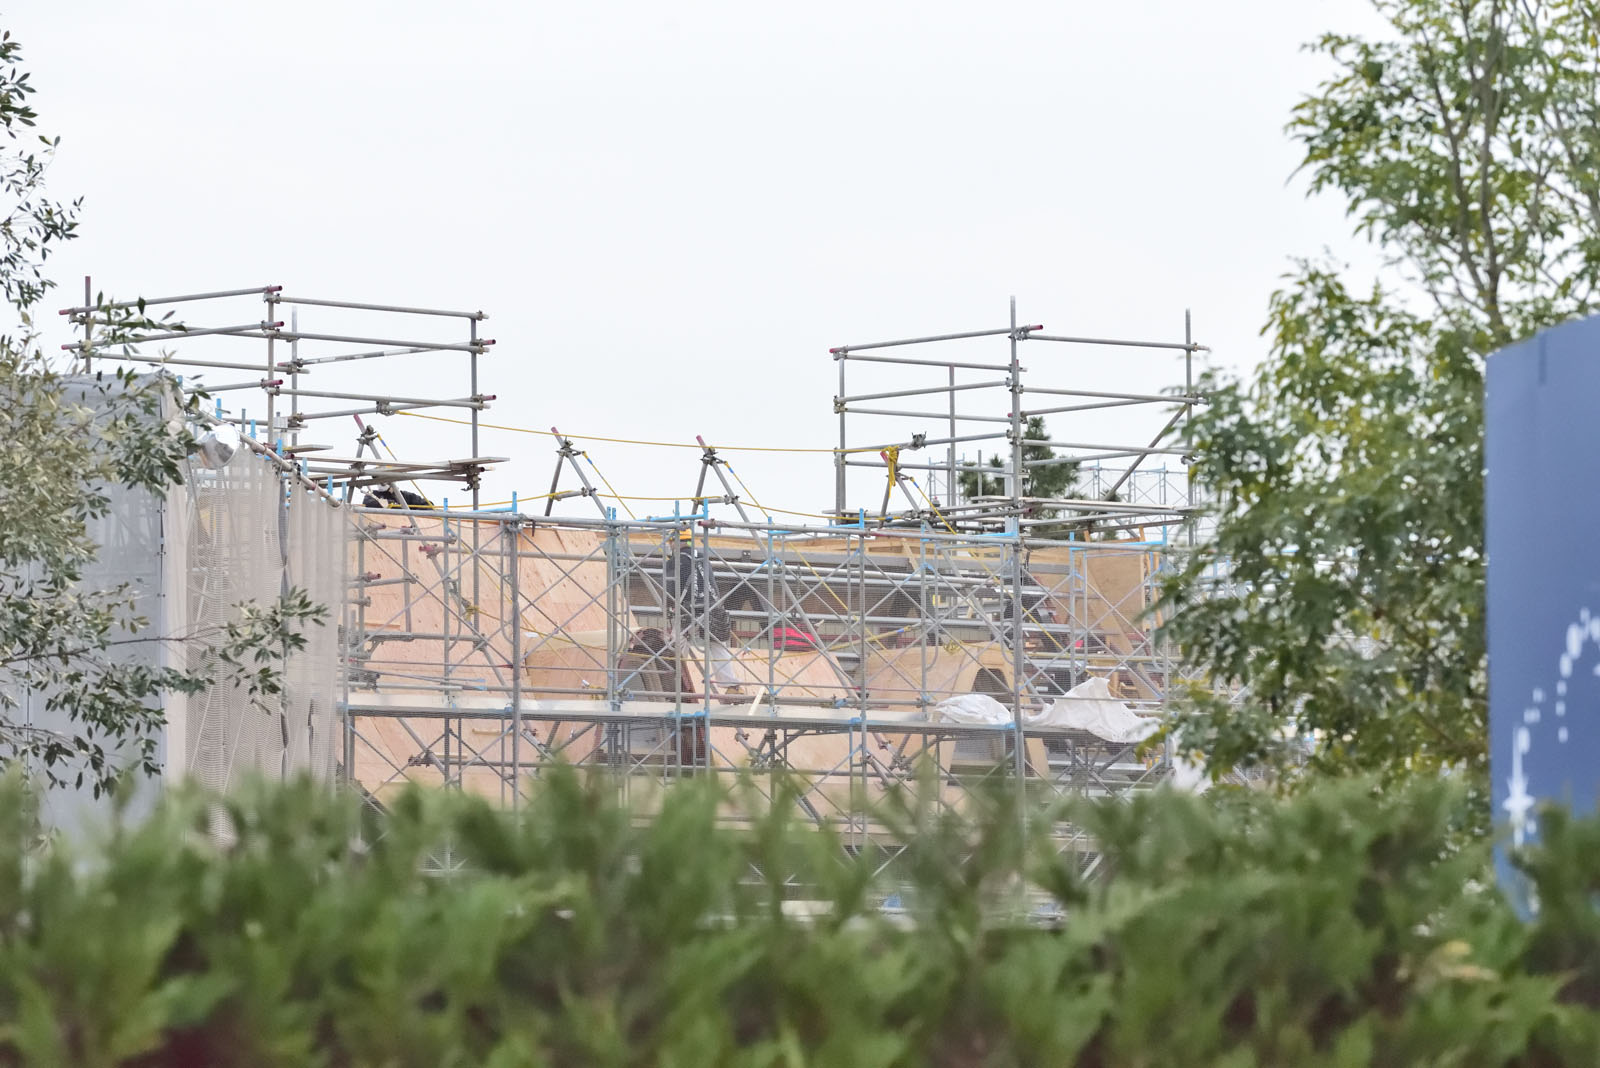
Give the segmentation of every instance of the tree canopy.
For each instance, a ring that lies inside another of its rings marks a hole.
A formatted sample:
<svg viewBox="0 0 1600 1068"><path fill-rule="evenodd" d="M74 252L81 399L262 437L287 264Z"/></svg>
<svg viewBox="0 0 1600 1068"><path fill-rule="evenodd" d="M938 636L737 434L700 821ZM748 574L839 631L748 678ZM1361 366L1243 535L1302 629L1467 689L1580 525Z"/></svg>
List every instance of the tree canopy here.
<svg viewBox="0 0 1600 1068"><path fill-rule="evenodd" d="M0 331L0 755L22 759L49 783L71 782L101 790L129 768L154 773L163 693L200 691L209 679L159 664L156 657L121 655L130 644L187 641L210 642L248 697L274 691L282 655L304 643L297 626L326 613L295 589L271 605L241 606L234 620L213 634L145 634L138 599L128 583L92 589L84 573L99 551L92 527L112 509L112 487L159 493L181 481L202 394L180 395L169 378L121 372L69 379L42 351L33 316L53 285L44 267L53 250L76 235L78 203L50 199L44 185L46 166L59 141L38 135L20 46L7 31L0 38L0 189L8 210L0 225L0 290L9 319ZM100 304L97 330L112 341L146 326L141 309ZM49 713L42 717L24 712L24 694Z"/></svg>
<svg viewBox="0 0 1600 1068"><path fill-rule="evenodd" d="M1383 254L1380 277L1369 283L1336 262L1298 260L1269 304L1266 359L1249 382L1211 374L1201 384L1214 402L1195 413L1192 476L1215 502L1216 534L1164 586L1169 635L1209 685L1198 690L1178 728L1187 745L1206 752L1214 768L1284 762L1306 752L1314 769L1398 775L1447 767L1482 773L1486 763L1481 377L1486 355L1547 325L1595 311L1600 266L1600 58L1592 0L1374 0L1389 29L1378 39L1329 34L1310 45L1333 65L1333 73L1295 107L1287 131L1300 144L1311 193L1342 197L1355 228Z"/></svg>
<svg viewBox="0 0 1600 1068"><path fill-rule="evenodd" d="M1024 467L1021 496L1046 499L1066 497L1071 491L1078 477L1079 463L1074 460ZM986 465L980 453L979 461L964 464L958 479L962 496L967 499L983 496L1006 496L1009 462L997 454L990 456ZM1023 437L1036 442L1046 442L1051 438L1042 415L1027 417L1023 427ZM1056 449L1048 444L1029 444L1022 447L1023 462L1052 460L1056 458ZM1033 529L1034 536L1050 538L1070 536L1071 529L1066 525L1051 524ZM1026 511L1026 518L1055 518L1061 510L1033 504Z"/></svg>

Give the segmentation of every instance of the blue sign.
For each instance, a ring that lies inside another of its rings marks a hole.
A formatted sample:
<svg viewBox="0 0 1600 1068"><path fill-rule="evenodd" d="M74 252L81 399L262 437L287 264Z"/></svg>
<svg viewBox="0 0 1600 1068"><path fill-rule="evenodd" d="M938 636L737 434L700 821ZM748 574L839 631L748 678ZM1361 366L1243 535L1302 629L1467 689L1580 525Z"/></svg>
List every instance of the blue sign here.
<svg viewBox="0 0 1600 1068"><path fill-rule="evenodd" d="M1556 327L1488 358L1485 400L1490 762L1495 820L1509 826L1512 844L1521 845L1537 836L1537 804L1546 800L1564 802L1580 813L1594 811L1600 779L1600 317Z"/></svg>

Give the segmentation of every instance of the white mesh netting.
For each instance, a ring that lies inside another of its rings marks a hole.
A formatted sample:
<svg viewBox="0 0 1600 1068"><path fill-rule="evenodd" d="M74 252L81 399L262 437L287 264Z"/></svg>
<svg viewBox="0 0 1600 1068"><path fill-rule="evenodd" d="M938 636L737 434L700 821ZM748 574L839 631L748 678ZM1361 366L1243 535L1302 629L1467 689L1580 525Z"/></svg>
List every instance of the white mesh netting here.
<svg viewBox="0 0 1600 1068"><path fill-rule="evenodd" d="M168 779L190 775L209 787L228 788L244 775L332 777L339 745L338 699L342 693L339 645L344 604L349 512L285 482L263 458L241 449L222 469L210 470L191 460L182 483L163 495L116 485L101 488L109 503L107 514L89 518L88 533L98 546L97 557L84 568L79 588L86 594L122 591L136 617L112 629L112 645L98 655L102 662L188 670L212 681L193 696L169 692L160 698L167 725L157 738L156 758ZM312 602L328 609L324 623L303 626L307 647L290 653L279 666L283 692L251 696L242 685L217 681L224 673L215 653L225 623L237 619L243 602L269 606L291 587L305 590ZM70 736L88 735L108 749L115 767L132 767L137 752L130 740L99 736L61 710L48 708L48 694L27 689L13 674L0 672L0 688L16 705L4 713L24 728ZM101 806L91 778L74 785L75 767L62 772L66 780L43 795L45 821L56 827L75 826ZM96 407L104 403L98 383L73 379L65 389L67 400ZM35 569L12 569L0 594L25 598ZM143 808L152 796L140 787L132 803Z"/></svg>
<svg viewBox="0 0 1600 1068"><path fill-rule="evenodd" d="M304 624L305 649L291 651L283 661L281 694L252 694L227 676L211 641L183 642L183 667L213 680L204 692L169 702L169 756L174 770L220 790L253 773L276 778L302 773L325 779L333 774L338 730L337 703L341 692L338 643L344 600L348 514L293 484L288 489L264 459L243 450L219 471L194 466L186 483L171 496L166 550L184 577L181 606L172 606L171 620L183 634L214 635L248 603L266 606L296 587L327 611L321 624Z"/></svg>

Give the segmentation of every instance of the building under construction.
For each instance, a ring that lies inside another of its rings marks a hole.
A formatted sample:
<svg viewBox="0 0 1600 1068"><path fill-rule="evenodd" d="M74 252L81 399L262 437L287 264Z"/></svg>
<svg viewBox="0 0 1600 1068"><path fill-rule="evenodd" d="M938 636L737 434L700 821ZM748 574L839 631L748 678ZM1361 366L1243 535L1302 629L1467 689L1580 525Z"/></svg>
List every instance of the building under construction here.
<svg viewBox="0 0 1600 1068"><path fill-rule="evenodd" d="M975 784L1003 777L1035 791L1102 795L1150 786L1173 775L1169 746L1147 742L1178 679L1153 611L1170 549L1192 537L1195 508L1181 460L1193 392L1193 338L1141 341L1060 335L1011 319L995 329L838 347L823 355L837 364L835 500L807 514L762 506L715 444L686 440L699 460L696 483L656 516L631 514L585 453L583 435L496 423L551 459L549 490L484 502L484 475L506 460L479 447L493 397L479 384L484 314L307 298L270 286L144 300L148 316L171 310L185 327L113 333L115 305L67 308L81 339L66 347L87 371L116 360L174 376L211 397L201 432L232 428L245 446L226 458L195 456L188 478L123 547L167 569L150 577L155 625L177 630L225 619L238 603L302 587L339 617L287 663L287 688L265 712L221 686L172 707L164 750L172 772L224 787L243 771L307 771L354 784L379 803L406 782L459 788L516 805L528 781L556 760L606 769L641 804L679 777L788 770L802 777L805 813L854 835L872 835L871 800L889 788L932 790L957 806ZM1183 377L1113 391L1030 380L1021 355L1045 345L1166 351ZM419 361L462 382L455 396L393 396L371 391L371 359L390 366ZM1155 410L1159 429L1130 442L1097 441L1075 430L1087 415ZM450 429L459 446L440 458L389 451L406 416ZM1034 496L1038 469L1071 465L1067 493ZM960 457L971 446L1000 457L976 468ZM873 479L870 498L851 498L851 479Z"/></svg>

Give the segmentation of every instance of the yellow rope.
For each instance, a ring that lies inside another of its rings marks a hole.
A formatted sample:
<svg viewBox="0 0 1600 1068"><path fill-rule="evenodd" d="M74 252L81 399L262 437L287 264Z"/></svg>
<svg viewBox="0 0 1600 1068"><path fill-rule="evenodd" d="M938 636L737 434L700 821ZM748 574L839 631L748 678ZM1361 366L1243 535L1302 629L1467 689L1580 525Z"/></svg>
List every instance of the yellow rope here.
<svg viewBox="0 0 1600 1068"><path fill-rule="evenodd" d="M593 496L604 499L623 501L669 502L684 501L698 502L704 500L721 500L720 494L700 497L624 495L595 492ZM829 514L804 512L770 507L759 504L752 499L752 503L765 512L827 520L837 522L840 517ZM560 492L553 494L544 494L524 496L519 494L513 503L511 499L492 502L483 502L480 507L500 507L512 504L546 500L560 496Z"/></svg>
<svg viewBox="0 0 1600 1068"><path fill-rule="evenodd" d="M959 533L933 502L929 496L921 487L914 477L910 481L935 515L951 534Z"/></svg>
<svg viewBox="0 0 1600 1068"><path fill-rule="evenodd" d="M881 451L884 446L868 446L846 449L828 448L740 446L717 446L730 451L790 453L808 453L838 455ZM562 433L562 437L592 441L634 445L696 449L702 448L698 443L672 442ZM476 424L481 428L540 435L550 437L555 435L548 431L509 425L480 422ZM468 426L472 425L470 421L409 411L398 411L390 414Z"/></svg>
<svg viewBox="0 0 1600 1068"><path fill-rule="evenodd" d="M580 454L590 462L591 466L613 498L617 499L628 515L630 519L637 518L627 503L626 499L617 496L614 489L586 451Z"/></svg>
<svg viewBox="0 0 1600 1068"><path fill-rule="evenodd" d="M753 493L730 464L725 463L724 465L754 506L763 511L763 512L768 510L754 497Z"/></svg>
<svg viewBox="0 0 1600 1068"><path fill-rule="evenodd" d="M763 504L755 498L753 493L731 465L724 463L729 472L749 499L751 504L762 512L821 519L826 520L834 524L843 523L843 517L834 514L814 513L770 507Z"/></svg>
<svg viewBox="0 0 1600 1068"><path fill-rule="evenodd" d="M788 550L798 557L803 565L819 580L820 588L826 591L839 605L846 615L850 614L848 604L833 591L826 581L798 548L789 545ZM762 505L754 497L753 493L730 464L725 464L728 470L743 491L750 499L752 504L764 512L777 511L782 512L782 509L770 509ZM876 644L881 648L886 648L880 636L874 634L868 636L868 640ZM837 522L840 517L834 516L820 516ZM865 616L865 604L863 599L863 616ZM903 632L906 628L901 628L897 633ZM834 646L829 646L831 652ZM802 513L789 513L793 514L804 514Z"/></svg>
<svg viewBox="0 0 1600 1068"><path fill-rule="evenodd" d="M936 516L952 534L958 533L913 477L910 481ZM977 555L971 557L990 577L1003 584L1005 579L985 564ZM1024 606L1022 610L1024 617L1036 625L1044 626L1043 622ZM1045 601L1050 599L1047 594Z"/></svg>

